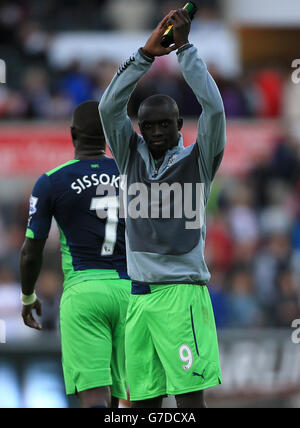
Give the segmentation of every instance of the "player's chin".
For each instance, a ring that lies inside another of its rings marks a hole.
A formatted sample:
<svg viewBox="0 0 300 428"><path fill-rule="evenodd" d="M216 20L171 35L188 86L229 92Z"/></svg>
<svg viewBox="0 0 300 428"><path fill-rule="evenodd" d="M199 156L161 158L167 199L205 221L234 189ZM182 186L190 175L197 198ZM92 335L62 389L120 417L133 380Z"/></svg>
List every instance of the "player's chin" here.
<svg viewBox="0 0 300 428"><path fill-rule="evenodd" d="M162 156L167 152L168 148L168 145L165 141L164 143L158 144L149 144L149 148L151 152L153 155L161 157Z"/></svg>

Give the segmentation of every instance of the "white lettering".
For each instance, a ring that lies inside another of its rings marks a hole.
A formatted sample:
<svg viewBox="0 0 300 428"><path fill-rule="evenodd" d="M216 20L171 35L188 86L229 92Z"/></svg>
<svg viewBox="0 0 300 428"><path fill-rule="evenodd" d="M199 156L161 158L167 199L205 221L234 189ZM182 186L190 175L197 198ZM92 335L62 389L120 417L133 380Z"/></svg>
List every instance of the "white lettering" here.
<svg viewBox="0 0 300 428"><path fill-rule="evenodd" d="M6 64L4 60L0 59L0 83L5 84L6 82Z"/></svg>
<svg viewBox="0 0 300 428"><path fill-rule="evenodd" d="M117 188L119 188L119 184L120 178L121 177L113 175L111 183L111 185Z"/></svg>
<svg viewBox="0 0 300 428"><path fill-rule="evenodd" d="M174 183L170 185L167 183L153 183L151 186L151 218L160 218L160 205L162 209L162 218L171 218L171 192L173 192L174 198L174 218L182 218L182 186L178 183ZM161 197L161 205L160 202L160 195Z"/></svg>
<svg viewBox="0 0 300 428"><path fill-rule="evenodd" d="M187 218L191 219L195 218L195 221L186 222L186 229L201 229L204 223L205 213L204 188L204 183L196 183L196 196L195 200L196 204L195 210L193 210L193 188L192 183L184 183L184 212Z"/></svg>
<svg viewBox="0 0 300 428"><path fill-rule="evenodd" d="M133 219L142 218L149 218L148 213L148 193L147 186L142 183L134 183L128 187L128 195L137 196L131 200L128 205L128 213L129 217Z"/></svg>
<svg viewBox="0 0 300 428"><path fill-rule="evenodd" d="M109 184L110 182L110 178L108 174L101 174L99 178L100 184L105 185Z"/></svg>
<svg viewBox="0 0 300 428"><path fill-rule="evenodd" d="M99 184L112 186L118 189L119 187L120 176L113 175L111 178L108 174L101 174L98 178L98 175L94 173L90 176L86 175L80 178L76 178L78 179L70 185L73 191L74 189L78 195L79 194L84 190L88 189L92 186L99 186Z"/></svg>
<svg viewBox="0 0 300 428"><path fill-rule="evenodd" d="M93 180L93 185L98 186L99 184L99 180L97 174L92 174L91 176L92 182Z"/></svg>
<svg viewBox="0 0 300 428"><path fill-rule="evenodd" d="M293 343L298 344L300 343L300 319L294 319L292 323L292 328L294 328L295 329L292 334L291 338Z"/></svg>
<svg viewBox="0 0 300 428"><path fill-rule="evenodd" d="M79 185L80 185L83 190L85 190L85 187L81 180L78 178L77 181Z"/></svg>
<svg viewBox="0 0 300 428"><path fill-rule="evenodd" d="M188 363L183 365L182 366L184 370L188 370L192 367L193 361L193 357L192 352L189 346L187 345L182 345L179 350L179 356L182 362Z"/></svg>
<svg viewBox="0 0 300 428"><path fill-rule="evenodd" d="M6 343L6 324L4 320L0 319L0 343Z"/></svg>
<svg viewBox="0 0 300 428"><path fill-rule="evenodd" d="M78 192L75 193L79 194L83 191L82 190L76 183L77 182L73 182L71 186L72 189Z"/></svg>
<svg viewBox="0 0 300 428"><path fill-rule="evenodd" d="M292 80L294 84L299 84L300 82L300 59L295 59L292 63L292 68L296 68L296 69L292 74Z"/></svg>
<svg viewBox="0 0 300 428"><path fill-rule="evenodd" d="M91 181L90 181L88 176L84 176L83 178L83 182L86 184L86 188L88 188L92 186L92 185Z"/></svg>
<svg viewBox="0 0 300 428"><path fill-rule="evenodd" d="M112 410L111 414L109 414L105 415L104 420L105 423L121 423L130 424L133 426L135 426L138 419L139 415L121 414L115 414Z"/></svg>

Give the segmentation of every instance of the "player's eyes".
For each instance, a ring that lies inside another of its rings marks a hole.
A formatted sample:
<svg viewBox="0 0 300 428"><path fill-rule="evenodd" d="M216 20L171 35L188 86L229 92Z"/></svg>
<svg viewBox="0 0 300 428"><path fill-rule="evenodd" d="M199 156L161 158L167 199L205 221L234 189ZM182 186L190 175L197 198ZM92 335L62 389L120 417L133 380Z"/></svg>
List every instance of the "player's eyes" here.
<svg viewBox="0 0 300 428"><path fill-rule="evenodd" d="M153 125L150 123L145 123L144 125L143 123L143 128L144 130L148 130L152 129ZM161 123L160 121L160 126L164 128L167 128L169 126L169 122L167 121L162 121Z"/></svg>

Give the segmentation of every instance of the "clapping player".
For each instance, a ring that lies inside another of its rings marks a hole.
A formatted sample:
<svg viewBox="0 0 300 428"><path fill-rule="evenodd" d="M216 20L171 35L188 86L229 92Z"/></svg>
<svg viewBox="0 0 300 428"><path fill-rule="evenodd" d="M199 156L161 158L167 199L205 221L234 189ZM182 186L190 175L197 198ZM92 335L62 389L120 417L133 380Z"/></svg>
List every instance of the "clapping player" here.
<svg viewBox="0 0 300 428"><path fill-rule="evenodd" d="M178 407L205 407L203 390L221 383L218 343L213 312L207 285L210 275L204 260L205 228L204 208L207 203L213 179L221 162L225 144L225 115L220 93L204 62L198 57L197 50L189 41L189 35L191 22L187 12L181 9L171 11L156 28L145 45L121 67L102 97L99 108L105 134L122 175L127 179L127 260L129 276L132 280L132 293L128 309L126 333L126 361L132 407L160 407L165 394L175 395ZM203 111L199 119L197 141L191 146L184 148L181 131L183 124L176 102L166 95L158 94L144 100L139 108L138 119L141 135L136 133L127 114L127 104L138 82L149 69L157 56L167 55L176 49L181 73L202 106ZM174 45L167 48L161 46L161 39L169 25L173 25ZM133 197L135 189L139 189L139 205ZM149 195L159 188L162 193L151 199ZM171 189L167 198L160 197L167 188ZM133 212L133 207L142 206L139 212ZM191 212L195 212L195 220L191 221ZM168 211L172 214L168 217L161 215Z"/></svg>

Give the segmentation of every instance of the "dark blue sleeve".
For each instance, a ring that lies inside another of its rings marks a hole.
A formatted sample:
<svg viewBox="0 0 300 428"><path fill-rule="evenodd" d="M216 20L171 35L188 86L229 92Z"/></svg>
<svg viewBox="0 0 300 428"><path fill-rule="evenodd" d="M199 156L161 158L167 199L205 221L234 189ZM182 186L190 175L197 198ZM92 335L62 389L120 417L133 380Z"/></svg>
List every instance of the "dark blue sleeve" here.
<svg viewBox="0 0 300 428"><path fill-rule="evenodd" d="M51 225L53 212L52 203L52 187L50 179L45 173L37 181L33 189L32 194L30 197L30 203L28 224L26 233L26 237L33 239L47 239Z"/></svg>

